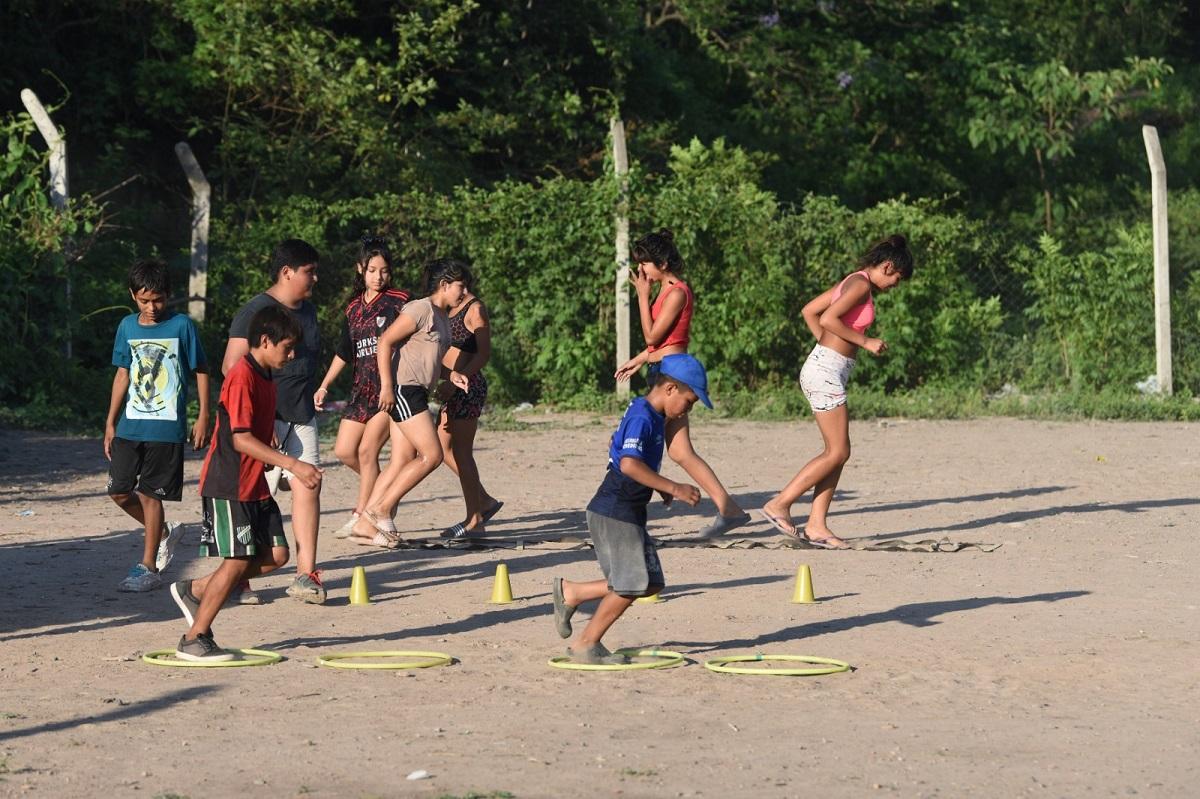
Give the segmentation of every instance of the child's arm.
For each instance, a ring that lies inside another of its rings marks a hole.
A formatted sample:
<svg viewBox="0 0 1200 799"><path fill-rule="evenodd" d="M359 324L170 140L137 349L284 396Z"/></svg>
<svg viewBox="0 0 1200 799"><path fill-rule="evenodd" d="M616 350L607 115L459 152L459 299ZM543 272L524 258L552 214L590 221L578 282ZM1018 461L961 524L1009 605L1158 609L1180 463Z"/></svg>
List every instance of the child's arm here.
<svg viewBox="0 0 1200 799"><path fill-rule="evenodd" d="M339 355L335 355L320 385L314 394L314 403L315 409L319 411L324 410L324 400L328 392L328 387L338 376L346 365L346 361Z"/></svg>
<svg viewBox="0 0 1200 799"><path fill-rule="evenodd" d="M402 312L377 339L377 362L380 379L380 394L378 404L379 410L390 410L395 404L395 377L392 366L392 350L416 331L416 319Z"/></svg>
<svg viewBox="0 0 1200 799"><path fill-rule="evenodd" d="M129 388L130 382L129 371L123 367L118 367L114 376L108 411L106 419L103 447L106 458L111 461L111 447L112 441L115 437L115 428Z"/></svg>
<svg viewBox="0 0 1200 799"><path fill-rule="evenodd" d="M700 498L699 489L692 485L677 483L666 478L653 470L643 461L634 457L626 456L621 458L620 465L621 473L637 482L672 498L679 499L691 506L697 505Z"/></svg>
<svg viewBox="0 0 1200 799"><path fill-rule="evenodd" d="M477 351L459 371L463 375L470 377L480 372L491 358L491 345L489 319L480 302L476 302L468 310L464 323L467 329L475 335L477 347Z"/></svg>
<svg viewBox="0 0 1200 799"><path fill-rule="evenodd" d="M819 341L824 331L820 323L821 314L831 305L834 288L829 289L805 305L802 310L802 317L815 338Z"/></svg>
<svg viewBox="0 0 1200 799"><path fill-rule="evenodd" d="M661 343L665 338L678 319L686 303L687 298L685 291L673 291L664 300L658 316L649 327L643 319L643 328L647 349Z"/></svg>
<svg viewBox="0 0 1200 799"><path fill-rule="evenodd" d="M222 374L228 375L237 362L249 353L250 348L248 339L237 337L230 337L228 340L221 367Z"/></svg>
<svg viewBox="0 0 1200 799"><path fill-rule="evenodd" d="M651 304L649 298L652 282L639 265L633 272L633 283L638 298L640 322L644 338L648 341L653 324L651 312Z"/></svg>
<svg viewBox="0 0 1200 799"><path fill-rule="evenodd" d="M848 281L842 295L822 312L819 318L820 327L832 333L877 355L887 348L882 340L868 337L863 333L854 330L843 322L840 317L868 298L871 289L868 281L864 279L853 279Z"/></svg>
<svg viewBox="0 0 1200 799"><path fill-rule="evenodd" d="M207 444L210 407L210 378L205 364L200 364L194 369L199 408L198 415L192 430L192 443L195 450L202 450Z"/></svg>
<svg viewBox="0 0 1200 799"><path fill-rule="evenodd" d="M278 451L260 441L249 431L241 431L232 433L233 448L238 452L272 466L278 466L288 471L306 487L312 489L317 488L322 479L323 470Z"/></svg>

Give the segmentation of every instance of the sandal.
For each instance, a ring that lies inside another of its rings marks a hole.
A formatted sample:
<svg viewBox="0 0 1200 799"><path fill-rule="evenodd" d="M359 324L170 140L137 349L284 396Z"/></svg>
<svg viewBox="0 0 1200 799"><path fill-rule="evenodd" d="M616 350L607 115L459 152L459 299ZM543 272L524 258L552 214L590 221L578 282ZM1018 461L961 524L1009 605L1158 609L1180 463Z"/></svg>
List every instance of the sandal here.
<svg viewBox="0 0 1200 799"><path fill-rule="evenodd" d="M354 535L353 539L356 543L362 546L374 546L386 549L396 549L401 546L402 540L399 534L389 532L379 531L370 539Z"/></svg>
<svg viewBox="0 0 1200 799"><path fill-rule="evenodd" d="M797 531L795 527L788 524L782 519L771 514L764 506L756 511L764 518L780 533L794 539L801 540L802 536Z"/></svg>
<svg viewBox="0 0 1200 799"><path fill-rule="evenodd" d="M503 501L497 500L495 504L488 510L483 512L481 515L481 523L485 523L495 516L502 508L505 504Z"/></svg>
<svg viewBox="0 0 1200 799"><path fill-rule="evenodd" d="M847 550L852 548L848 543L834 535L822 538L811 538L805 528L800 534L799 539L809 545L817 548L833 550Z"/></svg>
<svg viewBox="0 0 1200 799"><path fill-rule="evenodd" d="M440 534L441 538L453 540L460 540L484 535L486 531L482 523L478 525L473 529L468 531L463 521L443 530Z"/></svg>

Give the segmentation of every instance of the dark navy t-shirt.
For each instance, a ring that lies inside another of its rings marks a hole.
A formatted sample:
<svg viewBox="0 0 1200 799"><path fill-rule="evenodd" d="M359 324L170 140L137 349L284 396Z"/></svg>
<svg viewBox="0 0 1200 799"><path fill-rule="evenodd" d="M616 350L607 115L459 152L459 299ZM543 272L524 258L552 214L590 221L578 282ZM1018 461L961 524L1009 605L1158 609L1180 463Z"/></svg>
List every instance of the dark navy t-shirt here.
<svg viewBox="0 0 1200 799"><path fill-rule="evenodd" d="M659 471L664 449L664 416L660 414L642 397L632 401L610 442L608 467L603 481L586 510L605 516L641 526L646 525L647 513L646 509L654 490L624 475L619 468L622 457L632 457L641 460L655 472Z"/></svg>

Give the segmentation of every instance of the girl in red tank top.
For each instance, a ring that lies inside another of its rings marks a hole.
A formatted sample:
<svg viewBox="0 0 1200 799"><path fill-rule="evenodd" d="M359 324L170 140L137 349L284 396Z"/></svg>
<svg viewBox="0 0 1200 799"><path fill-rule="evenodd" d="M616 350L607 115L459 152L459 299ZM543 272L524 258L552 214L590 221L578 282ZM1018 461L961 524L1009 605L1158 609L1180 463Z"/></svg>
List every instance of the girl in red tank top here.
<svg viewBox="0 0 1200 799"><path fill-rule="evenodd" d="M671 231L664 229L639 239L632 250L632 258L638 265L633 281L637 293L641 326L647 345L644 350L619 368L615 374L617 381L627 380L645 364L649 364L647 383L652 384L657 375L658 363L667 355L687 352L694 306L693 292L680 276L684 264L675 246ZM668 453L715 502L719 516L700 532L701 537L716 537L748 522L750 517L729 494L711 468L695 451L690 440L689 419L687 415L679 419L666 420L665 437ZM661 286L654 303L650 301L651 288L656 282Z"/></svg>
<svg viewBox="0 0 1200 799"><path fill-rule="evenodd" d="M805 305L801 315L818 342L800 371L800 385L809 402L824 442L824 451L808 462L786 486L760 509L759 513L781 533L820 548L846 549L850 546L828 529L826 517L843 468L850 455L846 386L859 349L864 349L877 356L885 352L886 344L881 339L868 337L865 332L875 319L874 293L888 291L913 273L913 262L904 236L894 235L873 246L859 262L860 268ZM804 527L800 529L791 522L791 506L811 489L814 493L811 511Z"/></svg>

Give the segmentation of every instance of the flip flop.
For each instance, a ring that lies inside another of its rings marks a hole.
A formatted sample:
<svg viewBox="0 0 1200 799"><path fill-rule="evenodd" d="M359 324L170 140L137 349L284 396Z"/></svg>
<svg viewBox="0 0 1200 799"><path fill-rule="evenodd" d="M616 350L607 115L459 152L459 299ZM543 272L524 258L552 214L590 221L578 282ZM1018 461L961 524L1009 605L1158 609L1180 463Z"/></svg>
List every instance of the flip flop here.
<svg viewBox="0 0 1200 799"><path fill-rule="evenodd" d="M481 522L485 523L495 516L500 511L504 505L504 502L497 500L495 504L488 510L483 512L481 516Z"/></svg>
<svg viewBox="0 0 1200 799"><path fill-rule="evenodd" d="M698 533L698 537L703 538L715 538L742 526L751 521L752 517L747 513L743 512L736 516L728 517L721 515Z"/></svg>
<svg viewBox="0 0 1200 799"><path fill-rule="evenodd" d="M851 549L851 546L843 540L834 536L831 537L841 542L841 546L832 543L829 537L818 539L810 538L806 529L801 532L799 539L813 547L824 549L835 550L846 550Z"/></svg>
<svg viewBox="0 0 1200 799"><path fill-rule="evenodd" d="M763 507L756 511L780 533L794 539L800 540L802 537L793 526L789 526L780 518L774 516Z"/></svg>

